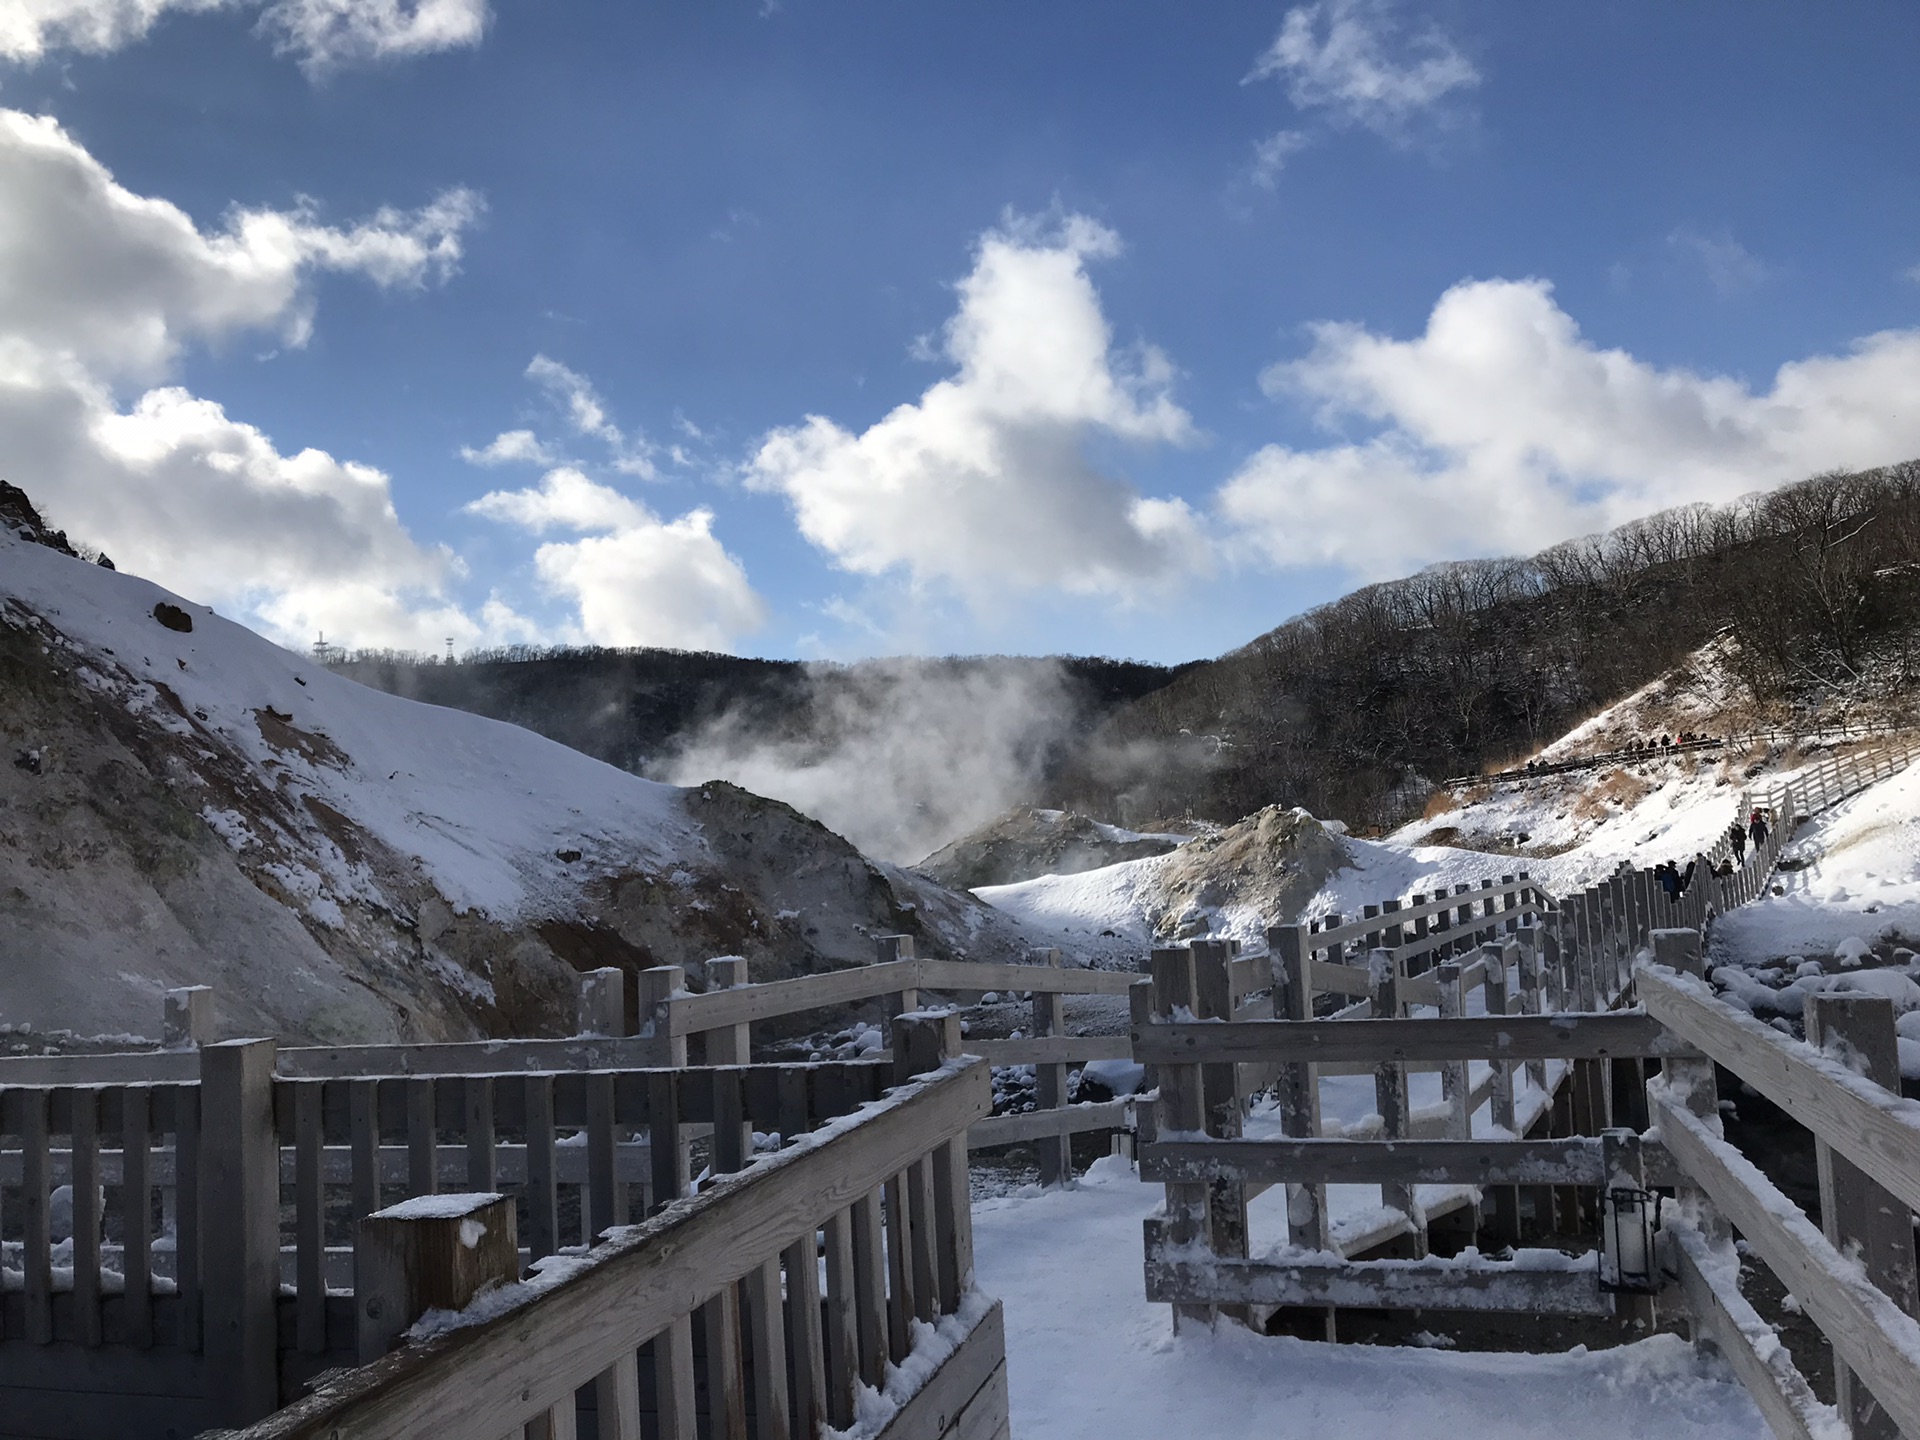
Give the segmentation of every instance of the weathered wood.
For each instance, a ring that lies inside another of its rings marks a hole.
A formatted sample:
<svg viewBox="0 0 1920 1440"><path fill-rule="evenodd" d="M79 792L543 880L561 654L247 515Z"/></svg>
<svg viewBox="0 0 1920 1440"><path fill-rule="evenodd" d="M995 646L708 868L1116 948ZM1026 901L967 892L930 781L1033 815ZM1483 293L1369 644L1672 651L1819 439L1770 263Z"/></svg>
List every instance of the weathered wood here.
<svg viewBox="0 0 1920 1440"><path fill-rule="evenodd" d="M1718 1137L1703 1120L1669 1097L1666 1084L1657 1081L1650 1091L1650 1110L1668 1151L1796 1297L1848 1365L1855 1370L1903 1433L1920 1434L1920 1349L1920 1325L1835 1250L1810 1220L1796 1210L1751 1162Z"/></svg>
<svg viewBox="0 0 1920 1440"><path fill-rule="evenodd" d="M978 992L986 990L1034 992L1053 990L1069 994L1125 995L1136 976L1130 973L1038 965L922 959L916 962L915 985L945 991Z"/></svg>
<svg viewBox="0 0 1920 1440"><path fill-rule="evenodd" d="M151 1197L151 1092L146 1086L130 1086L124 1091L122 1101L122 1164L121 1197L124 1291L128 1343L145 1350L153 1344L152 1282L150 1201Z"/></svg>
<svg viewBox="0 0 1920 1440"><path fill-rule="evenodd" d="M437 1112L434 1079L418 1075L405 1081L408 1150L409 1154L408 1194L413 1195L434 1194L438 1189Z"/></svg>
<svg viewBox="0 0 1920 1440"><path fill-rule="evenodd" d="M84 1087L71 1091L69 1120L72 1151L71 1218L72 1310L77 1337L84 1346L97 1347L101 1342L101 1297L100 1250L102 1225L98 1146L100 1095L96 1089Z"/></svg>
<svg viewBox="0 0 1920 1440"><path fill-rule="evenodd" d="M1674 1039L1653 1016L1624 1013L1464 1018L1460 1020L1386 1019L1239 1022L1229 1026L1177 1023L1156 1024L1133 1031L1135 1059L1163 1065L1191 1065L1205 1061L1325 1062L1439 1061L1501 1058L1509 1060L1590 1058L1619 1055L1698 1056L1691 1043Z"/></svg>
<svg viewBox="0 0 1920 1440"><path fill-rule="evenodd" d="M740 1288L736 1282L727 1283L701 1307L712 1440L747 1440L745 1373L742 1344Z"/></svg>
<svg viewBox="0 0 1920 1440"><path fill-rule="evenodd" d="M824 1316L826 1423L836 1429L847 1430L853 1421L856 1390L860 1379L860 1366L853 1227L850 1210L841 1210L828 1217L824 1229L826 1311Z"/></svg>
<svg viewBox="0 0 1920 1440"><path fill-rule="evenodd" d="M1072 1179L1070 1140L1065 1134L1041 1138L1036 1146L1040 1183L1044 1186L1061 1184ZM1067 1065L1058 1060L1036 1061L1035 1080L1036 1106L1042 1110L1055 1110L1067 1103ZM1032 1030L1036 1038L1047 1039L1065 1036L1064 996L1059 992L1034 992ZM1059 950L1048 950L1049 964L1057 969L1059 962Z"/></svg>
<svg viewBox="0 0 1920 1440"><path fill-rule="evenodd" d="M1136 1055L1140 1050L1140 1034L1153 1035L1173 1026L1172 1016L1195 1013L1195 969L1192 953L1187 947L1157 947L1150 952L1154 1022L1135 1033ZM1156 1134L1195 1137L1204 1135L1205 1101L1201 1067L1182 1057L1160 1067ZM1208 1194L1205 1184L1167 1186L1164 1223L1170 1242L1177 1247L1208 1243ZM1211 1325L1214 1312L1207 1306L1175 1308L1174 1317L1176 1333L1185 1319ZM1233 1026L1205 1026L1214 1031L1232 1030Z"/></svg>
<svg viewBox="0 0 1920 1440"><path fill-rule="evenodd" d="M631 1351L623 1353L594 1379L597 1440L642 1440L637 1355Z"/></svg>
<svg viewBox="0 0 1920 1440"><path fill-rule="evenodd" d="M751 1060L751 1032L747 1021L712 1027L704 1031L705 1058L707 1065L745 1065ZM749 983L747 960L737 956L711 958L705 963L706 993L710 995L737 989Z"/></svg>
<svg viewBox="0 0 1920 1440"><path fill-rule="evenodd" d="M465 1127L466 1166L465 1183L469 1192L493 1191L497 1183L497 1149L493 1097L493 1078L486 1076L470 1076L461 1081Z"/></svg>
<svg viewBox="0 0 1920 1440"><path fill-rule="evenodd" d="M1040 1110L990 1117L976 1124L969 1132L969 1148L980 1149L1047 1137L1123 1128L1127 1123L1132 1102L1124 1098L1110 1101L1084 1102L1051 1110Z"/></svg>
<svg viewBox="0 0 1920 1440"><path fill-rule="evenodd" d="M1382 1121L1382 1132L1388 1140L1410 1138L1412 1119L1405 1066L1389 1058L1376 1060L1374 1077L1376 1105ZM1377 1020L1396 1022L1403 1016L1398 985L1398 963L1387 950L1375 950L1370 957L1373 990L1370 999L1371 1015ZM1381 1203L1385 1208L1411 1217L1415 1216L1414 1187L1399 1176L1380 1182ZM1415 1259L1425 1256L1428 1241L1424 1227L1416 1225L1409 1230L1410 1247ZM1447 1023L1443 1021L1424 1021L1415 1023Z"/></svg>
<svg viewBox="0 0 1920 1440"><path fill-rule="evenodd" d="M1308 952L1313 938L1305 926L1274 926L1267 931L1268 946L1275 957L1276 1019L1295 1023L1312 1020L1314 993ZM1297 1062L1281 1066L1279 1094L1284 1133L1296 1139L1318 1138L1321 1127L1319 1069L1314 1064ZM1288 1195L1289 1242L1306 1250L1324 1250L1330 1245L1330 1230L1324 1185L1303 1182ZM1331 1319L1328 1315L1328 1335L1331 1339Z"/></svg>
<svg viewBox="0 0 1920 1440"><path fill-rule="evenodd" d="M168 1050L189 1050L212 1042L214 1017L213 1007L214 997L212 988L207 986L192 986L169 989L163 997L163 1047Z"/></svg>
<svg viewBox="0 0 1920 1440"><path fill-rule="evenodd" d="M939 1285L938 1245L935 1232L936 1217L930 1155L923 1155L914 1161L907 1171L907 1199L912 1221L911 1234L916 1318L931 1324L943 1311L944 1307Z"/></svg>
<svg viewBox="0 0 1920 1440"><path fill-rule="evenodd" d="M520 1199L525 1209L529 1247L533 1260L558 1252L559 1236L554 1146L553 1103L553 1076L544 1074L525 1076L523 1096L527 1152L527 1180Z"/></svg>
<svg viewBox="0 0 1920 1440"><path fill-rule="evenodd" d="M901 1407L900 1411L879 1430L874 1440L988 1440L1006 1433L1007 1415L1004 1321L1000 1304L996 1301L974 1324L950 1356Z"/></svg>
<svg viewBox="0 0 1920 1440"><path fill-rule="evenodd" d="M1715 1344L1779 1440L1826 1440L1840 1429L1837 1411L1819 1401L1775 1332L1738 1290L1738 1259L1729 1246L1716 1252L1704 1235L1689 1225L1674 1225L1667 1230L1682 1290L1693 1322Z"/></svg>
<svg viewBox="0 0 1920 1440"><path fill-rule="evenodd" d="M931 1154L934 1197L934 1220L939 1290L947 1302L944 1308L951 1310L972 1283L974 1265L971 1226L971 1208L967 1145L958 1139L939 1144Z"/></svg>
<svg viewBox="0 0 1920 1440"><path fill-rule="evenodd" d="M370 1076L457 1075L584 1071L593 1069L632 1070L671 1064L664 1039L646 1035L623 1037L574 1037L563 1039L428 1043L423 1044L327 1047L294 1047L278 1051L277 1066L281 1078L350 1078Z"/></svg>
<svg viewBox="0 0 1920 1440"><path fill-rule="evenodd" d="M785 1250L786 1294L786 1325L791 1357L790 1379L793 1409L793 1434L800 1437L815 1436L828 1420L822 1310L816 1233L810 1230Z"/></svg>
<svg viewBox="0 0 1920 1440"><path fill-rule="evenodd" d="M1813 1049L1713 998L1702 981L1692 984L1651 966L1636 975L1640 998L1650 1017L1710 1056L1784 1109L1911 1209L1920 1207L1920 1105L1862 1078L1832 1074Z"/></svg>
<svg viewBox="0 0 1920 1440"><path fill-rule="evenodd" d="M278 1153L272 1098L275 1045L270 1039L205 1045L200 1049L202 1105L202 1159L200 1220L205 1314L205 1342L210 1378L229 1424L247 1424L272 1412L278 1403L277 1325L279 1198Z"/></svg>
<svg viewBox="0 0 1920 1440"><path fill-rule="evenodd" d="M913 1286L912 1223L908 1185L904 1174L896 1174L884 1182L887 1276L887 1319L889 1355L894 1364L902 1363L911 1346L911 1324L918 1308Z"/></svg>
<svg viewBox="0 0 1920 1440"><path fill-rule="evenodd" d="M201 1260L202 1252L200 1215L202 1211L201 1162L201 1086L179 1087L172 1091L176 1162L176 1279L181 1311L182 1346L193 1354L204 1353L204 1291Z"/></svg>
<svg viewBox="0 0 1920 1440"><path fill-rule="evenodd" d="M854 1294L860 1382L879 1389L889 1358L887 1283L887 1271L882 1224L882 1195L878 1189L854 1200L850 1208L853 1236Z"/></svg>
<svg viewBox="0 0 1920 1440"><path fill-rule="evenodd" d="M696 1440L696 1399L692 1323L690 1314L675 1317L663 1331L656 1335L651 1343L656 1411L655 1433L659 1440Z"/></svg>
<svg viewBox="0 0 1920 1440"><path fill-rule="evenodd" d="M296 1237L296 1349L303 1354L321 1354L327 1349L326 1311L323 1161L324 1139L321 1118L321 1082L299 1082L293 1086L296 1131L294 1196Z"/></svg>
<svg viewBox="0 0 1920 1440"><path fill-rule="evenodd" d="M354 1252L355 1343L360 1363L368 1364L385 1354L392 1341L430 1309L461 1310L486 1286L515 1282L520 1275L514 1200L492 1192L467 1195L421 1196L359 1219Z"/></svg>
<svg viewBox="0 0 1920 1440"><path fill-rule="evenodd" d="M1586 1137L1524 1140L1468 1139L1359 1141L1342 1139L1197 1141L1160 1141L1140 1148L1141 1180L1162 1183L1199 1182L1227 1174L1258 1183L1375 1184L1394 1179L1413 1184L1507 1185L1550 1184L1598 1185L1604 1181L1600 1140ZM1652 1183L1675 1184L1680 1173L1656 1145L1643 1149Z"/></svg>
<svg viewBox="0 0 1920 1440"><path fill-rule="evenodd" d="M1916 1271L1912 1213L1897 1198L1832 1149L1816 1131L1816 1153L1822 1223L1827 1240L1841 1253L1856 1256L1867 1278L1909 1315L1916 1315ZM1804 1017L1807 1042L1893 1094L1900 1094L1900 1069L1892 1002L1880 996L1810 993L1805 1000ZM1847 1418L1855 1440L1898 1440L1898 1433L1884 1409L1836 1354L1836 1409Z"/></svg>
<svg viewBox="0 0 1920 1440"><path fill-rule="evenodd" d="M1591 1266L1538 1268L1522 1263L1503 1264L1482 1261L1474 1266L1446 1260L1360 1262L1332 1258L1288 1263L1219 1259L1199 1264L1148 1256L1145 1291L1150 1302L1179 1304L1203 1298L1223 1303L1293 1306L1361 1306L1380 1309L1429 1309L1583 1315L1612 1315L1612 1297L1597 1291Z"/></svg>
<svg viewBox="0 0 1920 1440"><path fill-rule="evenodd" d="M575 1033L581 1036L621 1036L626 1033L624 972L615 967L606 967L579 974L578 981Z"/></svg>
<svg viewBox="0 0 1920 1440"><path fill-rule="evenodd" d="M753 1400L753 1433L756 1440L790 1440L788 1365L783 1319L780 1263L777 1257L766 1260L747 1274L745 1288L752 1354Z"/></svg>

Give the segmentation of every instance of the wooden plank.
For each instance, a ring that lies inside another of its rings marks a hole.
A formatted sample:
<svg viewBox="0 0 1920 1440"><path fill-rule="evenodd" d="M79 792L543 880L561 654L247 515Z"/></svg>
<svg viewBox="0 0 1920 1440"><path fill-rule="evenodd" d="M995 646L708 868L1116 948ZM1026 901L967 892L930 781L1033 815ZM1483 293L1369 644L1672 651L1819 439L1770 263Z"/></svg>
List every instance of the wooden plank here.
<svg viewBox="0 0 1920 1440"><path fill-rule="evenodd" d="M321 1354L327 1349L326 1312L323 1162L322 1081L297 1082L292 1086L296 1135L294 1200L297 1262L296 1273L296 1348L301 1354ZM286 1089L286 1081L276 1088Z"/></svg>
<svg viewBox="0 0 1920 1440"><path fill-rule="evenodd" d="M176 1163L176 1284L180 1301L183 1347L196 1354L204 1350L204 1294L201 1264L201 1203L200 1086L180 1086L172 1091Z"/></svg>
<svg viewBox="0 0 1920 1440"><path fill-rule="evenodd" d="M11 1123L21 1137L24 1170L22 1263L26 1338L35 1345L46 1345L53 1341L52 1290L50 1255L51 1239L49 1206L50 1180L48 1159L50 1094L44 1090L17 1091L13 1098L17 1119Z"/></svg>
<svg viewBox="0 0 1920 1440"><path fill-rule="evenodd" d="M854 1200L850 1208L853 1236L854 1292L860 1381L876 1390L884 1384L885 1369L888 1362L887 1276L882 1225L882 1194L877 1190Z"/></svg>
<svg viewBox="0 0 1920 1440"><path fill-rule="evenodd" d="M466 1186L472 1192L494 1191L497 1181L497 1147L493 1095L493 1078L488 1076L469 1076L462 1083L463 1106L465 1122Z"/></svg>
<svg viewBox="0 0 1920 1440"><path fill-rule="evenodd" d="M971 1225L971 1204L967 1144L957 1138L937 1146L932 1155L935 1208L935 1222L941 1293L953 1302L946 1307L951 1310L972 1283L974 1267Z"/></svg>
<svg viewBox="0 0 1920 1440"><path fill-rule="evenodd" d="M1795 1296L1847 1364L1856 1371L1904 1434L1920 1434L1920 1325L1870 1282L1852 1261L1841 1256L1806 1216L1798 1211L1751 1162L1670 1097L1663 1081L1649 1088L1650 1112L1668 1151Z"/></svg>
<svg viewBox="0 0 1920 1440"><path fill-rule="evenodd" d="M788 1363L783 1320L780 1260L771 1257L747 1273L745 1288L752 1355L753 1400L753 1433L756 1440L790 1440Z"/></svg>
<svg viewBox="0 0 1920 1440"><path fill-rule="evenodd" d="M526 1217L526 1231L532 1258L537 1259L556 1253L560 1242L558 1217L556 1168L554 1163L553 1076L535 1073L524 1080L524 1106L527 1155L527 1181L519 1200Z"/></svg>
<svg viewBox="0 0 1920 1440"><path fill-rule="evenodd" d="M911 1251L913 1266L914 1313L919 1320L931 1324L943 1313L943 1298L940 1292L931 1155L923 1155L912 1162L907 1171L907 1202L911 1220Z"/></svg>
<svg viewBox="0 0 1920 1440"><path fill-rule="evenodd" d="M967 1040L962 1043L962 1052L981 1056L997 1066L1059 1064L1079 1065L1092 1061L1131 1059L1131 1044L1127 1036L1081 1036L1049 1035L1015 1040Z"/></svg>
<svg viewBox="0 0 1920 1440"><path fill-rule="evenodd" d="M1006 1358L1004 1320L1001 1305L997 1300L979 1318L946 1361L935 1370L878 1433L875 1440L938 1440L975 1434L990 1438L1005 1421L1004 1367ZM1002 1377L1003 1386L998 1392L999 1414L974 1416L970 1430L960 1424L970 1405L992 1385L995 1375Z"/></svg>
<svg viewBox="0 0 1920 1440"><path fill-rule="evenodd" d="M278 1052L277 1073L284 1078L347 1078L371 1076L401 1077L645 1069L665 1064L665 1045L648 1036L620 1037L578 1037L556 1040L497 1040L404 1045L287 1048Z"/></svg>
<svg viewBox="0 0 1920 1440"><path fill-rule="evenodd" d="M583 1233L590 1246L599 1234L613 1226L627 1223L625 1187L619 1184L615 1164L614 1076L609 1072L593 1072L586 1075L588 1180L584 1195ZM656 1164L661 1151L656 1143L651 1150ZM664 1199L677 1198L671 1191ZM656 1200L661 1198L656 1184Z"/></svg>
<svg viewBox="0 0 1920 1440"><path fill-rule="evenodd" d="M72 1154L71 1215L72 1306L77 1337L85 1347L97 1347L102 1340L100 1301L101 1297L100 1254L102 1222L98 1146L100 1093L90 1088L77 1088L69 1093Z"/></svg>
<svg viewBox="0 0 1920 1440"><path fill-rule="evenodd" d="M151 1128L152 1095L149 1086L128 1086L122 1096L122 1147L121 1198L125 1320L130 1344L143 1350L153 1344L151 1237Z"/></svg>
<svg viewBox="0 0 1920 1440"><path fill-rule="evenodd" d="M1713 998L1705 983L1652 965L1635 973L1639 997L1650 1016L1730 1070L1815 1133L1911 1209L1920 1208L1920 1106L1819 1056L1812 1048Z"/></svg>
<svg viewBox="0 0 1920 1440"><path fill-rule="evenodd" d="M720 1029L880 996L917 985L920 961L902 961L853 967L828 973L674 997L670 1008L672 1032L679 1035ZM993 981L984 988L1000 988Z"/></svg>
<svg viewBox="0 0 1920 1440"><path fill-rule="evenodd" d="M989 1117L971 1128L968 1135L969 1149L979 1149L1048 1137L1127 1127L1133 1102L1124 1098L1110 1101L1088 1102L1052 1109Z"/></svg>
<svg viewBox="0 0 1920 1440"><path fill-rule="evenodd" d="M889 1355L894 1364L902 1363L911 1347L911 1323L918 1309L913 1287L912 1226L908 1185L904 1172L886 1178L883 1185L885 1218L887 1271L887 1320Z"/></svg>
<svg viewBox="0 0 1920 1440"><path fill-rule="evenodd" d="M1547 1268L1483 1261L1470 1265L1448 1260L1387 1261L1306 1261L1287 1263L1215 1258L1199 1263L1168 1261L1150 1253L1146 1268L1146 1297L1150 1302L1179 1304L1198 1301L1283 1306L1326 1306L1612 1316L1613 1297L1598 1291L1591 1265Z"/></svg>
<svg viewBox="0 0 1920 1440"><path fill-rule="evenodd" d="M409 1196L438 1193L437 1137L437 1113L434 1080L428 1076L417 1076L405 1080L406 1127L409 1156L407 1191Z"/></svg>
<svg viewBox="0 0 1920 1440"><path fill-rule="evenodd" d="M816 1232L809 1230L785 1250L786 1294L786 1326L791 1359L790 1380L793 1410L793 1435L801 1437L815 1436L828 1420L821 1296Z"/></svg>
<svg viewBox="0 0 1920 1440"><path fill-rule="evenodd" d="M1654 1016L1629 1013L1614 1014L1484 1017L1458 1019L1380 1019L1236 1022L1231 1024L1157 1023L1133 1031L1135 1060L1163 1065L1192 1065L1202 1061L1317 1062L1439 1061L1502 1058L1510 1060L1591 1058L1613 1056L1697 1056L1691 1044L1674 1039Z"/></svg>
<svg viewBox="0 0 1920 1440"><path fill-rule="evenodd" d="M959 1135L992 1104L988 1066L975 1061L905 1087L824 1143L798 1145L761 1159L748 1172L722 1178L709 1190L600 1248L594 1264L494 1320L412 1345L333 1383L327 1395L304 1398L255 1428L250 1440L324 1436L340 1428L362 1440L430 1434L485 1434L589 1381L637 1338L657 1333L685 1306L687 1296L711 1292L710 1285L779 1259L799 1223L811 1225L860 1198L934 1144Z"/></svg>
<svg viewBox="0 0 1920 1440"><path fill-rule="evenodd" d="M696 1401L692 1322L690 1314L675 1317L664 1331L654 1337L651 1345L654 1368L657 1440L696 1440Z"/></svg>
<svg viewBox="0 0 1920 1440"><path fill-rule="evenodd" d="M1137 977L1134 973L1048 966L923 959L916 962L916 985L939 990L983 991L987 990L1098 995L1124 995Z"/></svg>
<svg viewBox="0 0 1920 1440"><path fill-rule="evenodd" d="M0 1089L35 1086L66 1087L77 1085L102 1085L192 1083L199 1079L199 1059L196 1050L87 1055L13 1056L0 1058Z"/></svg>
<svg viewBox="0 0 1920 1440"><path fill-rule="evenodd" d="M829 1216L825 1225L826 1312L824 1317L826 1424L843 1431L853 1424L856 1389L859 1382L859 1346L853 1228L850 1210L840 1210Z"/></svg>
<svg viewBox="0 0 1920 1440"><path fill-rule="evenodd" d="M1671 1224L1666 1227L1691 1320L1715 1344L1779 1440L1824 1440L1843 1432L1837 1411L1819 1400L1775 1332L1738 1290L1738 1259L1728 1246L1717 1255L1704 1235L1689 1225Z"/></svg>
<svg viewBox="0 0 1920 1440"><path fill-rule="evenodd" d="M1162 1183L1199 1182L1229 1174L1256 1183L1373 1184L1399 1179L1411 1184L1537 1184L1600 1185L1604 1179L1600 1140L1586 1136L1555 1139L1521 1140L1476 1139L1380 1140L1305 1139L1295 1140L1160 1141L1140 1147L1139 1158L1141 1181ZM1676 1184L1681 1172L1658 1146L1648 1143L1643 1150L1652 1184Z"/></svg>
<svg viewBox="0 0 1920 1440"><path fill-rule="evenodd" d="M273 1114L274 1041L250 1039L201 1047L204 1170L201 1215L206 1348L210 1380L220 1397L222 1413L231 1425L249 1424L272 1412L278 1404L277 1329L279 1198L278 1143Z"/></svg>
<svg viewBox="0 0 1920 1440"><path fill-rule="evenodd" d="M355 1221L382 1208L381 1187L381 1150L378 1118L377 1083L369 1079L356 1079L348 1082L352 1179L352 1209L351 1218Z"/></svg>
<svg viewBox="0 0 1920 1440"><path fill-rule="evenodd" d="M1491 903L1509 894L1519 894L1533 888L1532 880L1517 879L1512 882L1495 886L1491 881L1483 881L1481 888L1469 891L1469 886L1458 885L1453 896L1438 894L1430 901L1402 907L1394 918L1403 923L1422 917L1451 916L1456 927L1473 926L1480 917L1473 915L1474 903L1460 904L1460 897L1471 892L1474 901ZM1379 932L1380 926L1363 920L1332 925L1315 934L1315 948L1323 948L1361 939ZM1380 907L1375 907L1375 919Z"/></svg>
<svg viewBox="0 0 1920 1440"><path fill-rule="evenodd" d="M736 1282L729 1281L701 1307L712 1440L747 1440L746 1385L742 1346L740 1288Z"/></svg>
<svg viewBox="0 0 1920 1440"><path fill-rule="evenodd" d="M642 1440L637 1355L631 1351L625 1351L594 1379L597 1440Z"/></svg>

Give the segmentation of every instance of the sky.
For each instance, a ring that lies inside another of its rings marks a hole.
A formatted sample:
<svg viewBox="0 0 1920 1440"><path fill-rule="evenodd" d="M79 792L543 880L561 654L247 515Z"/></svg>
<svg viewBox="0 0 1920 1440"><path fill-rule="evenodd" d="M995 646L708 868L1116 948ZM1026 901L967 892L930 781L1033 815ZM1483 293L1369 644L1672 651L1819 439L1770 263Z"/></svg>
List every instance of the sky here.
<svg viewBox="0 0 1920 1440"><path fill-rule="evenodd" d="M1316 4L819 0L0 0L0 468L78 540L281 641L436 651L513 644L663 645L815 659L916 652L1098 653L1169 662L1219 653L1355 586L1471 555L1525 553L1678 503L1729 500L1828 469L1920 458L1920 10L1903 1L1601 0L1583 6L1320 0Z"/></svg>

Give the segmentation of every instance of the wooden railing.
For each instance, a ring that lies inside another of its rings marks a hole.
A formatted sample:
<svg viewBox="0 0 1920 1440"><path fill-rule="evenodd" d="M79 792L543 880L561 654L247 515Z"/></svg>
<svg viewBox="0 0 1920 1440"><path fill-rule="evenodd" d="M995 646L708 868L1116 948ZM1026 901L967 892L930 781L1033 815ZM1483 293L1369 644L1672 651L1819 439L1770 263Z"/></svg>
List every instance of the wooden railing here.
<svg viewBox="0 0 1920 1440"><path fill-rule="evenodd" d="M986 1065L977 1060L940 1061L940 1050L959 1041L950 1017L928 1017L930 1073L743 1170L737 1137L713 1182L630 1230L615 1232L581 1257L557 1283L538 1286L482 1319L427 1338L323 1386L320 1392L242 1433L254 1440L351 1435L358 1437L573 1435L577 1418L593 1413L602 1440L780 1437L815 1435L822 1426L851 1427L858 1387L868 1385L894 1413L876 1429L880 1437L992 1436L1006 1427L1004 1344L998 1306L973 1292L965 1133L991 1104ZM951 1351L930 1380L913 1390L887 1368L905 1365L917 1345ZM746 1110L736 1107L715 1131L740 1136Z"/></svg>

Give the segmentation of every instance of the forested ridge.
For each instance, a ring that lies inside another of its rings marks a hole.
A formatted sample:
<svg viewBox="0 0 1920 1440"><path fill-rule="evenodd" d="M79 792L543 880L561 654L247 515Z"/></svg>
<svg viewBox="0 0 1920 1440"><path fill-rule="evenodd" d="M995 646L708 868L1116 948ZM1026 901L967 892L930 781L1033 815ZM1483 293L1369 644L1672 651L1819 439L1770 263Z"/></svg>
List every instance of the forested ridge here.
<svg viewBox="0 0 1920 1440"><path fill-rule="evenodd" d="M1687 505L1526 557L1440 564L1407 578L1370 586L1295 618L1215 661L1194 667L1112 717L1062 784L1061 800L1108 813L1192 813L1226 821L1272 803L1296 804L1364 826L1396 821L1428 781L1522 758L1601 708L1659 677L1718 635L1745 707L1758 714L1901 706L1920 680L1920 460L1865 472L1829 473L1725 506Z"/></svg>

